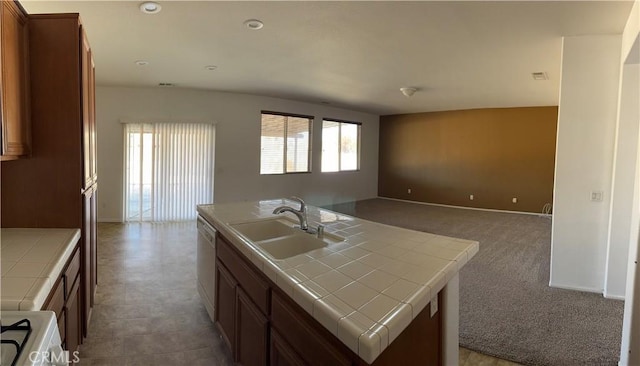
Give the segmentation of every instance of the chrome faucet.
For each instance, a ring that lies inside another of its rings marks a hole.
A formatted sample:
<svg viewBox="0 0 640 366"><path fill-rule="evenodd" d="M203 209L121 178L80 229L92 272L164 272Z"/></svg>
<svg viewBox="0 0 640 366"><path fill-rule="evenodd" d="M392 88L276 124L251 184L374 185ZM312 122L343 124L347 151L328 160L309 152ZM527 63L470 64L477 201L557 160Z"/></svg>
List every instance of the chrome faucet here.
<svg viewBox="0 0 640 366"><path fill-rule="evenodd" d="M279 214L285 212L290 212L297 216L299 220L300 224L300 229L304 231L308 230L307 214L306 205L304 201L300 198L296 197L292 197L289 199L296 201L300 203L300 208L301 209L297 210L289 206L279 206L273 210L273 214Z"/></svg>

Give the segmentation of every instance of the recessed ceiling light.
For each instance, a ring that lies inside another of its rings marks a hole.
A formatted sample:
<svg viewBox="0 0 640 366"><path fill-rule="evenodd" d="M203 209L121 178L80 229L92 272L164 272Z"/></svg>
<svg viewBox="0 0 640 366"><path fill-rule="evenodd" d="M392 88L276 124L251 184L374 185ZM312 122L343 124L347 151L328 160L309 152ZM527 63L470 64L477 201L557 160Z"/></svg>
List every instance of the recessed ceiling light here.
<svg viewBox="0 0 640 366"><path fill-rule="evenodd" d="M217 66L213 65L209 65L204 67L206 68L204 69L211 71L212 71L217 69Z"/></svg>
<svg viewBox="0 0 640 366"><path fill-rule="evenodd" d="M139 60L135 61L135 64L139 66L145 66L149 65L149 62L144 60Z"/></svg>
<svg viewBox="0 0 640 366"><path fill-rule="evenodd" d="M547 76L546 72L536 72L532 73L533 80L548 80L548 76Z"/></svg>
<svg viewBox="0 0 640 366"><path fill-rule="evenodd" d="M140 4L139 7L142 12L148 14L155 14L161 11L161 7L162 9L161 5L155 2L148 1Z"/></svg>
<svg viewBox="0 0 640 366"><path fill-rule="evenodd" d="M248 28L252 30L258 30L262 28L263 28L264 25L262 21L255 19L248 19L250 20L246 20L243 24Z"/></svg>
<svg viewBox="0 0 640 366"><path fill-rule="evenodd" d="M399 89L402 93L404 95L407 97L411 97L418 89L414 87L403 87Z"/></svg>

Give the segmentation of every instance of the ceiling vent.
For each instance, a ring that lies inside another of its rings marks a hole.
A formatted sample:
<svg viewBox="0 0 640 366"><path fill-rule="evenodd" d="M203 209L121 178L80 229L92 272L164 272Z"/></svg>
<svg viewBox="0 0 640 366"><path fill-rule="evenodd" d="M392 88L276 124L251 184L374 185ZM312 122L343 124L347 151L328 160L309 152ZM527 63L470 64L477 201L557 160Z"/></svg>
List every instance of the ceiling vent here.
<svg viewBox="0 0 640 366"><path fill-rule="evenodd" d="M548 80L548 76L547 76L546 72L536 72L532 73L533 80Z"/></svg>
<svg viewBox="0 0 640 366"><path fill-rule="evenodd" d="M176 85L173 83L168 83L162 82L158 84L159 86L164 87L173 87Z"/></svg>

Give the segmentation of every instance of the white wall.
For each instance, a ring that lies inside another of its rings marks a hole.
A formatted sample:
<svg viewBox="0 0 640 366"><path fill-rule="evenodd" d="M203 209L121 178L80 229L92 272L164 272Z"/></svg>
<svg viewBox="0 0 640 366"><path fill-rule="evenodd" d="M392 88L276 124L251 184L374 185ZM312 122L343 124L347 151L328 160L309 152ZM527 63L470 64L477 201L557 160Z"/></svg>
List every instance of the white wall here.
<svg viewBox="0 0 640 366"><path fill-rule="evenodd" d="M214 202L223 202L251 200L297 195L315 205L335 203L377 197L378 157L378 130L379 116L327 106L259 96L219 92L179 89L113 87L98 87L96 91L98 145L98 178L99 184L98 205L98 221L122 221L123 166L123 129L120 121L144 121L163 120L208 121L216 123L215 167L214 180ZM294 113L314 116L312 150L312 174L260 176L260 115L262 110ZM357 172L319 173L321 149L321 122L323 117L362 122L361 137L361 169Z"/></svg>
<svg viewBox="0 0 640 366"><path fill-rule="evenodd" d="M640 271L638 265L640 244L638 236L640 227L640 146L637 151L636 174L632 206L630 235L628 257L624 314L622 332L620 360L619 365L640 365ZM636 0L622 36L622 49L621 58L623 64L622 89L620 108L620 115L632 119L635 112L636 124L640 125L640 82L640 0ZM625 84L629 85L630 89L625 87ZM635 93L635 100L632 98Z"/></svg>
<svg viewBox="0 0 640 366"><path fill-rule="evenodd" d="M561 85L560 90L554 195L550 286L597 292L603 292L609 215L614 136L617 115L620 61L621 36L577 36L563 38ZM603 191L603 201L591 202L591 191Z"/></svg>
<svg viewBox="0 0 640 366"><path fill-rule="evenodd" d="M610 298L624 299L626 288L627 266L631 229L631 222L637 157L639 128L638 121L638 101L640 97L638 90L638 81L640 77L638 65L626 65L622 67L620 94L620 104L616 132L613 179L612 184L609 232L607 247L607 258L604 296Z"/></svg>
<svg viewBox="0 0 640 366"><path fill-rule="evenodd" d="M621 346L621 365L630 365L640 364L640 347L636 346L640 343L640 272L638 268L639 241L638 237L640 225L640 159L636 160L633 197L630 201L631 207L627 252L627 271L625 279L625 306L623 324L623 332ZM630 64L624 66L623 83L628 85L622 91L621 113L628 118L635 118L636 125L640 125L640 64ZM631 344L636 345L634 358L628 359ZM640 156L640 146L636 147L636 156ZM630 99L635 94L636 100Z"/></svg>

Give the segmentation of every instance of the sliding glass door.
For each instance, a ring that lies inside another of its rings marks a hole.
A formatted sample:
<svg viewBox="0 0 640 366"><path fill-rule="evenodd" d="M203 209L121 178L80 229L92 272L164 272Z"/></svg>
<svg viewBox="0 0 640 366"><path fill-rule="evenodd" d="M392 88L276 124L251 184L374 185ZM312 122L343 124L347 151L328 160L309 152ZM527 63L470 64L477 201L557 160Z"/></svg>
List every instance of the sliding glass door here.
<svg viewBox="0 0 640 366"><path fill-rule="evenodd" d="M124 212L126 221L178 221L194 219L196 216L195 205L213 202L214 125L208 124L184 123L156 123L154 124L125 124L125 153Z"/></svg>

